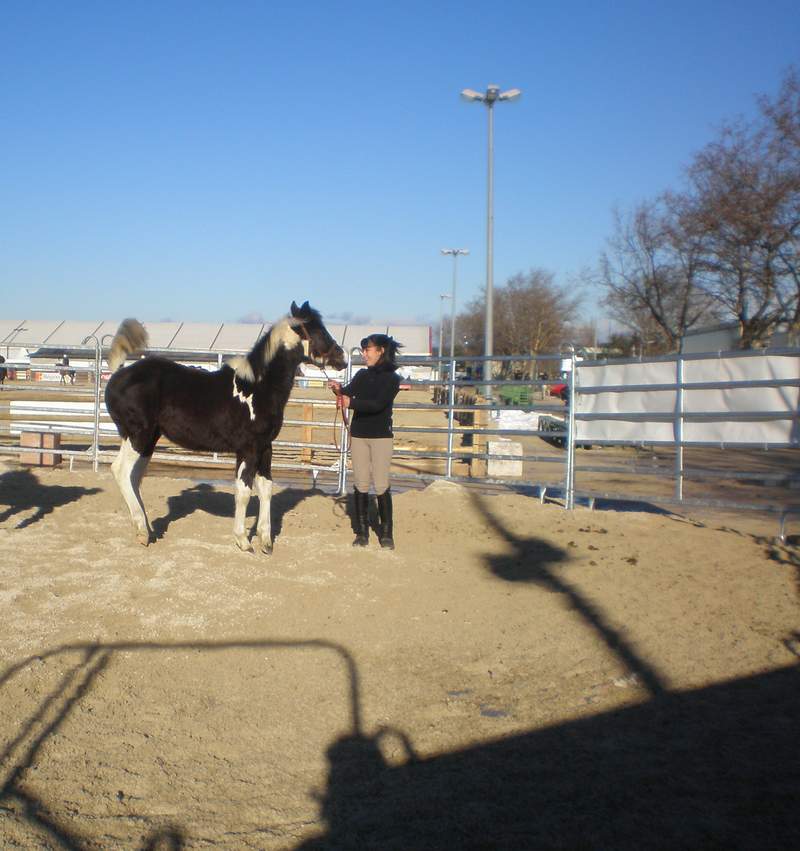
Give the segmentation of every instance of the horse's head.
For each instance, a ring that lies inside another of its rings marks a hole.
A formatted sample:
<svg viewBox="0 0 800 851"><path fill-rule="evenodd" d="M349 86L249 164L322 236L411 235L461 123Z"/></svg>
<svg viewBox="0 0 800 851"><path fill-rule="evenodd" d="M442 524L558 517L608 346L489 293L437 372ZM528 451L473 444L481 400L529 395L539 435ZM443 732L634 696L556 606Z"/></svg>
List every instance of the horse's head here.
<svg viewBox="0 0 800 851"><path fill-rule="evenodd" d="M310 307L307 301L299 308L293 300L291 307L291 314L296 323L295 328L304 341L308 342L310 356L313 361L320 362L324 365L329 365L339 371L347 366L344 352L331 335L323 323L319 312Z"/></svg>

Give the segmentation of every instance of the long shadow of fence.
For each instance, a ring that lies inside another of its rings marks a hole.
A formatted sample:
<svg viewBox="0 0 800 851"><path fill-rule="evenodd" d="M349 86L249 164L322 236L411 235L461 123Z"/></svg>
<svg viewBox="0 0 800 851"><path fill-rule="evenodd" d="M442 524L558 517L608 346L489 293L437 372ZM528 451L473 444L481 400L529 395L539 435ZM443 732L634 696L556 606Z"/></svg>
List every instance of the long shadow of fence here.
<svg viewBox="0 0 800 851"><path fill-rule="evenodd" d="M321 810L328 829L323 836L298 846L306 851L367 848L464 849L706 849L784 849L800 847L800 820L797 815L800 768L800 737L797 733L797 709L800 699L800 671L793 667L683 694L663 694L645 704L421 760L413 758L399 768L385 765L372 739L340 739L328 750L329 782Z"/></svg>
<svg viewBox="0 0 800 851"><path fill-rule="evenodd" d="M797 708L800 703L800 668L795 666L682 694L661 693L646 704L421 759L403 732L382 730L370 736L361 728L358 670L346 649L324 641L264 641L154 644L132 643L63 646L39 655L37 659L78 651L84 654L3 751L1 763L7 768L0 803L5 809L14 803L18 812L56 847L78 850L92 844L71 821L53 814L54 805L28 792L22 779L45 745L87 693L114 653L171 651L187 647L201 651L312 648L335 652L350 678L351 730L329 746L327 787L320 799L321 835L298 845L303 849L524 849L654 848L765 849L800 847L797 793L800 768L800 738L797 734ZM186 827L174 824L151 829L142 848L179 849L190 843ZM381 739L394 735L403 743L408 761L392 766L382 756ZM1 688L35 657L9 668L0 678Z"/></svg>
<svg viewBox="0 0 800 851"><path fill-rule="evenodd" d="M423 849L645 849L770 849L799 847L800 738L797 723L800 700L800 666L794 666L685 693L669 693L665 677L613 628L597 605L557 574L566 553L539 539L517 537L491 513L484 498L473 494L486 519L509 543L509 555L487 558L487 569L506 582L532 582L565 596L587 627L637 676L652 698L643 704L420 760L408 744L406 764L389 767L381 756L378 737L341 737L328 750L328 784L321 805L327 833L298 846L304 851L372 848Z"/></svg>
<svg viewBox="0 0 800 851"><path fill-rule="evenodd" d="M59 647L16 664L0 675L0 690L33 660L79 651L83 658L42 702L0 755L5 777L0 793L0 807L14 801L25 819L52 842L69 849L85 848L89 841L21 782L43 747L87 693L114 653L171 651L190 648L200 651L314 648L335 653L344 666L349 683L350 724L348 733L330 743L326 789L319 797L321 834L296 846L304 851L343 849L619 849L779 849L800 847L800 820L797 816L800 784L800 736L798 732L800 665L793 666L683 693L669 692L665 677L610 625L606 617L587 597L557 573L565 553L541 540L519 538L491 514L482 497L474 496L487 519L509 544L509 555L487 558L487 570L506 582L534 582L565 596L584 623L639 678L651 698L642 704L421 759L403 730L364 731L361 715L358 670L347 648L323 640L78 644ZM142 847L179 849L189 842L184 826L170 825L152 830ZM391 764L383 757L382 740L394 735L407 753L404 764Z"/></svg>
<svg viewBox="0 0 800 851"><path fill-rule="evenodd" d="M584 623L624 665L634 672L652 697L647 703L420 760L409 744L407 763L392 767L382 759L378 737L342 737L328 749L328 787L321 803L327 833L298 847L305 851L374 848L419 849L619 849L771 849L800 847L800 820L797 816L800 784L800 737L797 722L800 699L800 665L684 693L669 692L664 676L610 625L604 614L587 596L557 573L566 553L542 540L517 537L490 513L484 497L473 495L486 519L509 542L509 555L487 558L487 569L506 582L532 582L565 596Z"/></svg>
<svg viewBox="0 0 800 851"><path fill-rule="evenodd" d="M79 653L82 659L69 668L52 691L45 697L5 746L0 756L3 778L0 788L0 810L7 809L13 804L14 808L36 833L46 836L50 842L67 849L81 849L90 845L90 839L82 836L77 828L62 816L56 816L43 798L32 793L25 783L26 772L33 767L47 741L61 729L67 719L93 687L98 677L108 666L113 656L118 653L188 650L215 652L230 650L285 650L308 649L332 652L342 664L348 684L348 696L351 738L363 737L360 702L358 671L350 653L341 645L321 640L244 640L224 642L181 642L163 643L129 642L63 645L27 658L5 670L0 677L0 691L17 675L32 663ZM143 849L181 849L185 841L185 833L179 825L156 827L144 841Z"/></svg>

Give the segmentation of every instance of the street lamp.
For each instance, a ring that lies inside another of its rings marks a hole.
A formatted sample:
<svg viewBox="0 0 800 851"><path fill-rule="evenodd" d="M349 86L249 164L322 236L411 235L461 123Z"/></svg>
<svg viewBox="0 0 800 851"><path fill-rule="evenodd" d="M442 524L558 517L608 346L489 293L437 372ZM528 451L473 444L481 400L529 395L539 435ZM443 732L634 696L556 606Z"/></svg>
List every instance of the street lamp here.
<svg viewBox="0 0 800 851"><path fill-rule="evenodd" d="M456 297L457 273L457 264L459 255L468 255L470 250L459 248L440 249L443 255L449 255L453 257L453 269L451 313L450 344L450 359L452 364L454 357L454 341Z"/></svg>
<svg viewBox="0 0 800 851"><path fill-rule="evenodd" d="M511 101L521 96L521 89L511 89L501 92L497 84L490 84L484 94L470 89L464 89L461 93L462 98L471 102L481 102L487 107L488 121L488 158L487 181L487 232L485 342L484 381L487 382L484 392L485 397L491 397L491 363L489 359L493 353L493 107L496 101Z"/></svg>
<svg viewBox="0 0 800 851"><path fill-rule="evenodd" d="M447 299L451 298L451 296L447 294L440 294L440 312L439 335L438 353L439 363L439 379L441 380L443 371L442 360L443 332L444 302Z"/></svg>

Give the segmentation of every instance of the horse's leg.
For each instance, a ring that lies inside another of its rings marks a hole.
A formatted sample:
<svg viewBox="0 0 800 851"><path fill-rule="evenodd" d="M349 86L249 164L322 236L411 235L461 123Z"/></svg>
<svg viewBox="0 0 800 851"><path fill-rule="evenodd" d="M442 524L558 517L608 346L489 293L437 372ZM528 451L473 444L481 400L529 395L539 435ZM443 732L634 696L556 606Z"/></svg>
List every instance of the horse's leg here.
<svg viewBox="0 0 800 851"><path fill-rule="evenodd" d="M269 441L261 452L254 481L255 486L259 499L259 511L254 544L263 553L271 555L273 550L271 530L271 500L273 489L273 483L271 473L272 445Z"/></svg>
<svg viewBox="0 0 800 851"><path fill-rule="evenodd" d="M255 477L255 485L259 500L259 511L257 525L257 538L262 552L268 555L272 554L273 548L271 534L271 499L273 488L273 480L257 473Z"/></svg>
<svg viewBox="0 0 800 851"><path fill-rule="evenodd" d="M252 474L247 471L247 462L237 458L237 469L235 483L235 503L234 538L237 545L242 551L251 551L252 547L248 539L245 526L246 520L246 512L251 493L251 488L247 481L252 482Z"/></svg>
<svg viewBox="0 0 800 851"><path fill-rule="evenodd" d="M139 491L140 483L150 459L150 454L142 455L134 449L130 439L126 438L122 443L119 454L112 464L112 472L129 510L132 520L137 532L137 540L146 547L150 541L150 527Z"/></svg>

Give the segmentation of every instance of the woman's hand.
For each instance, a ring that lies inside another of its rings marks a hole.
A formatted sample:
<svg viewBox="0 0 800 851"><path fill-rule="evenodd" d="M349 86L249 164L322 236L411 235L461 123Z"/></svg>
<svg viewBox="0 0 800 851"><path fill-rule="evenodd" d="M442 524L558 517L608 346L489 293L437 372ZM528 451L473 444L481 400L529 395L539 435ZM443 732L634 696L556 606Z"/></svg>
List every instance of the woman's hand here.
<svg viewBox="0 0 800 851"><path fill-rule="evenodd" d="M341 392L341 383L337 381L333 380L328 380L328 386L336 396L340 396Z"/></svg>

